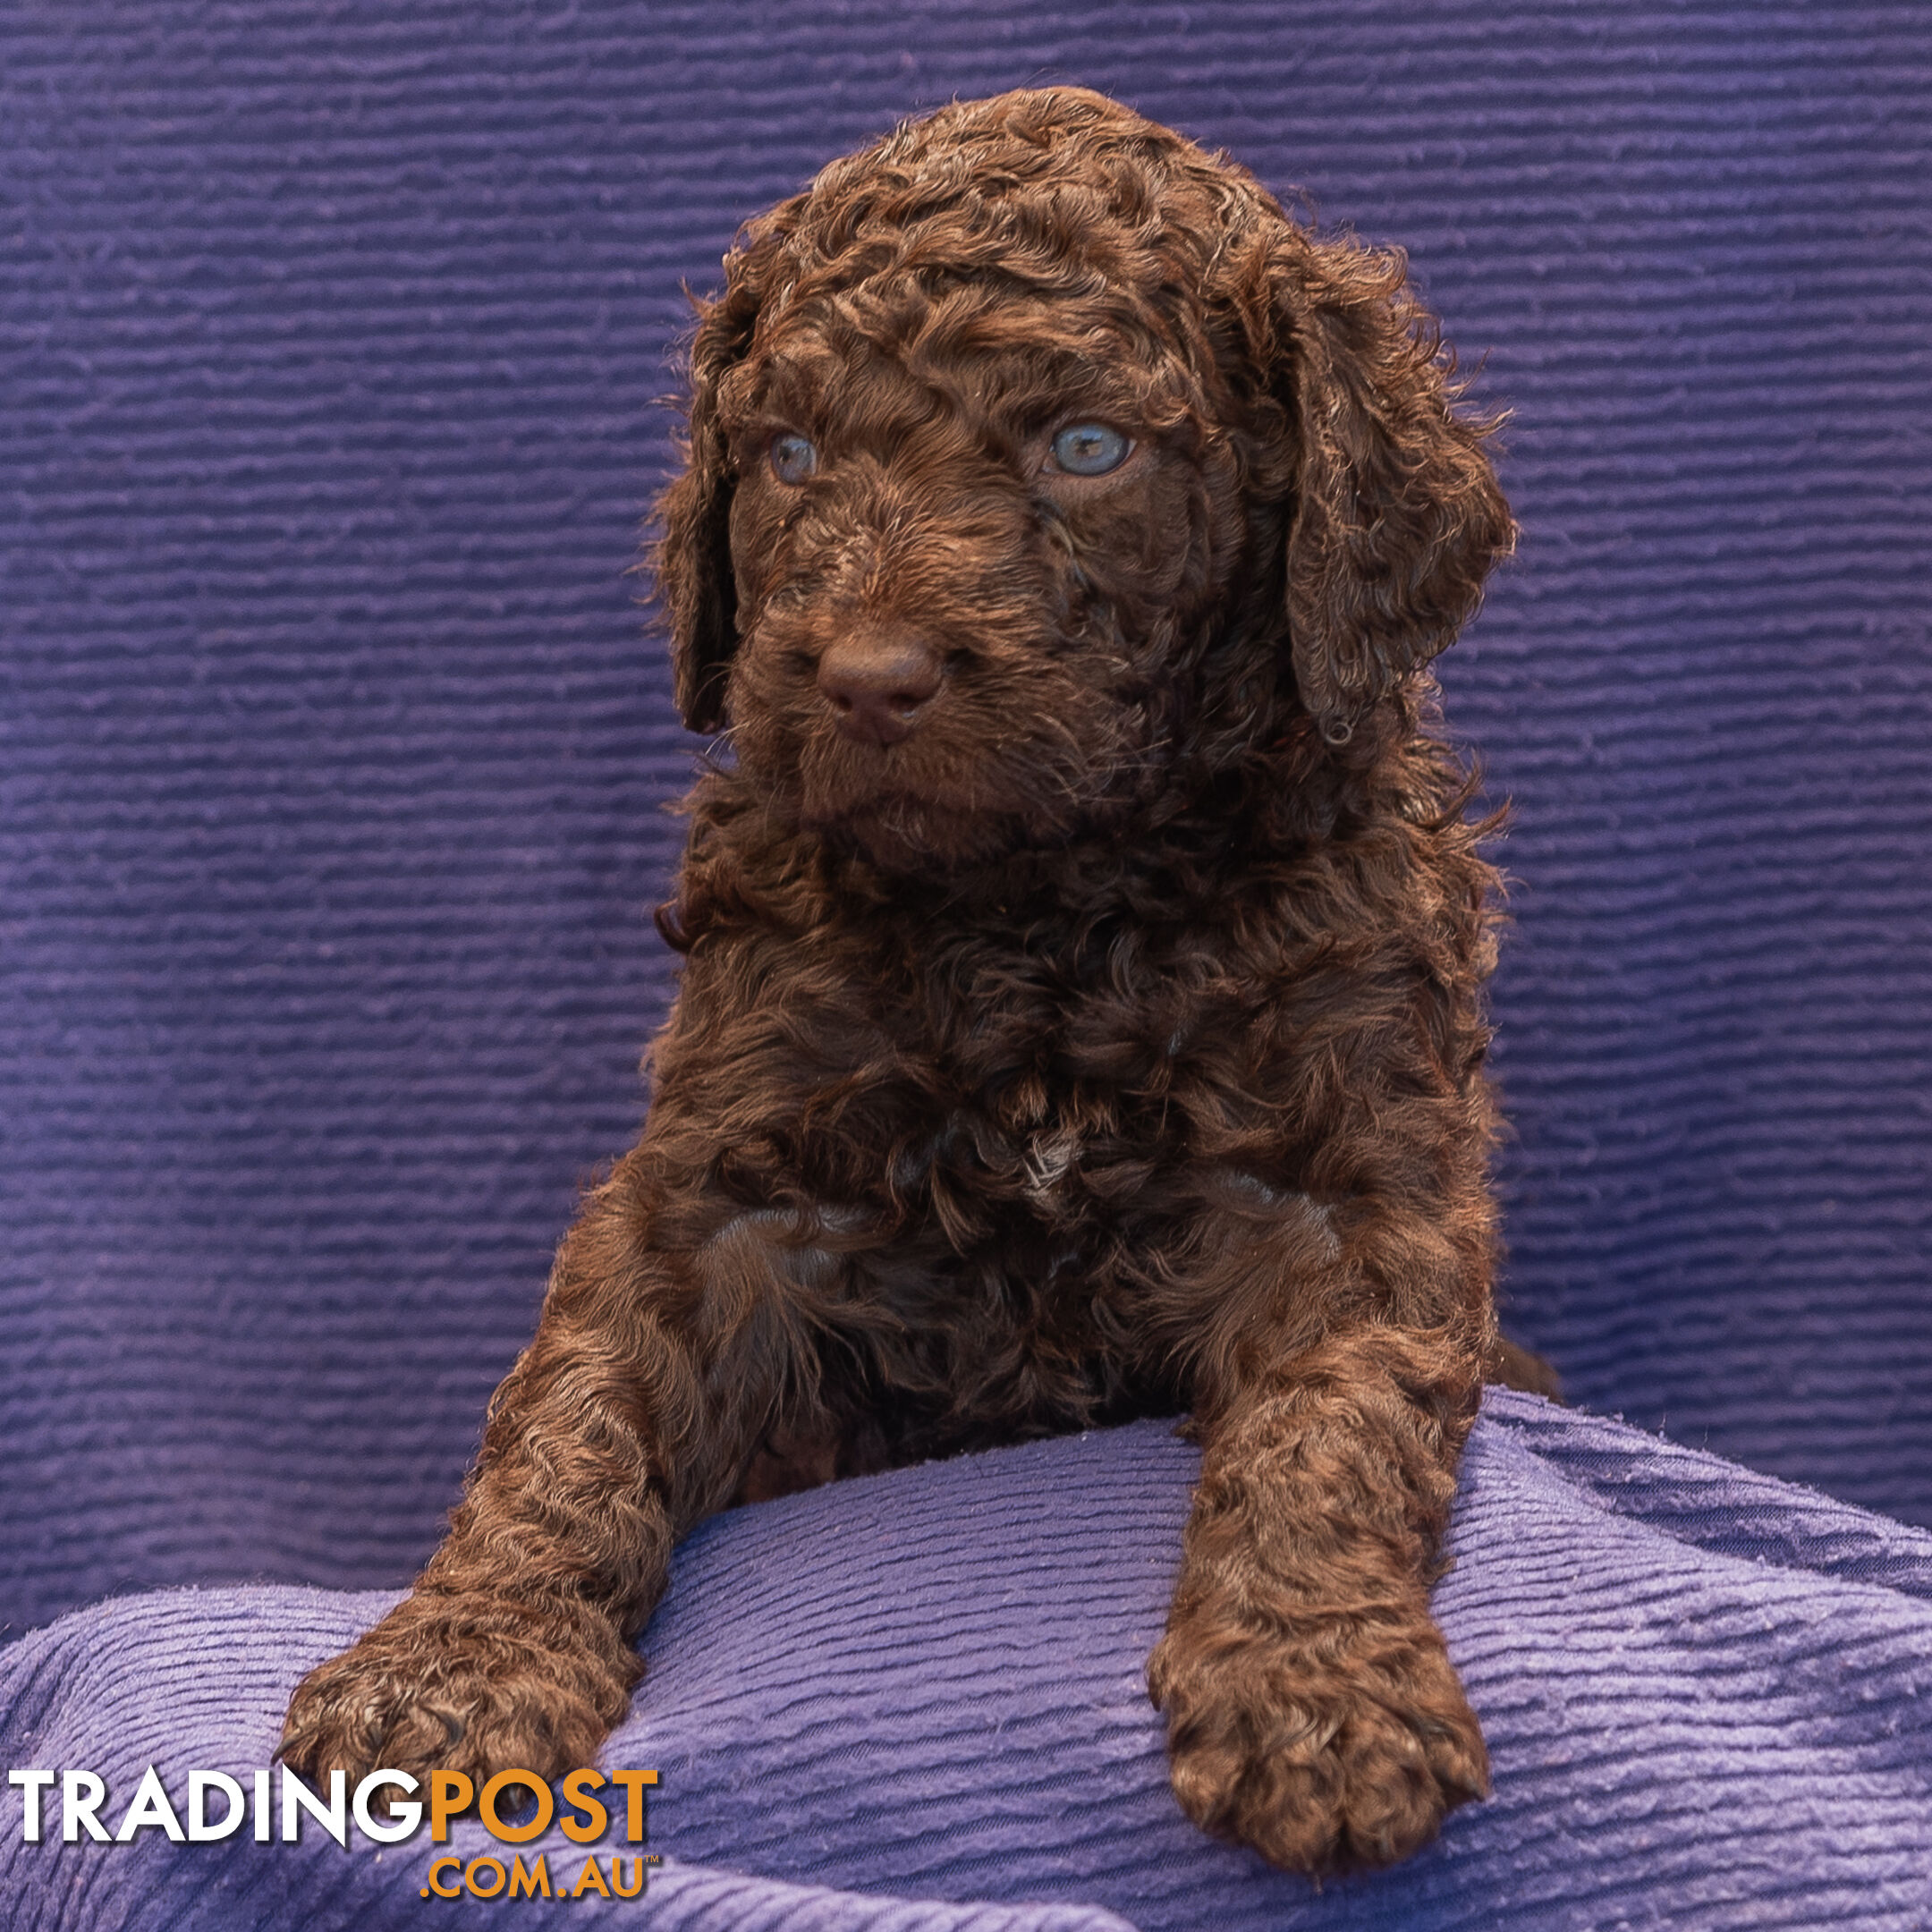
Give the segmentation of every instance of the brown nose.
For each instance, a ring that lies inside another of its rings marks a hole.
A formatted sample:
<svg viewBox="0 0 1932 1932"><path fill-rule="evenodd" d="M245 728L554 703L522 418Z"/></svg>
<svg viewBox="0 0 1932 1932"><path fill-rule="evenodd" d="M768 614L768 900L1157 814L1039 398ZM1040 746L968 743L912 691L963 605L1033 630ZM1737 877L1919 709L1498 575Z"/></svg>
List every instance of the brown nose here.
<svg viewBox="0 0 1932 1932"><path fill-rule="evenodd" d="M816 682L835 714L839 730L853 741L887 746L902 741L915 730L918 712L940 691L944 669L938 656L924 640L911 632L856 631L844 634L826 648L818 664Z"/></svg>

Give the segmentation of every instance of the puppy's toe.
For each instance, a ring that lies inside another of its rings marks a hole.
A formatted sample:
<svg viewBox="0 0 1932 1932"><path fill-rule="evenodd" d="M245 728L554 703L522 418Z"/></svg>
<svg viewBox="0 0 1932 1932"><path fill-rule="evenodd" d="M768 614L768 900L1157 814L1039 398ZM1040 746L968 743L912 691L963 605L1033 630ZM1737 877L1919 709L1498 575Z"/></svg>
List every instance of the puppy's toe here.
<svg viewBox="0 0 1932 1932"><path fill-rule="evenodd" d="M498 1771L517 1767L547 1778L590 1761L610 1728L623 1717L642 1664L613 1630L585 1630L580 1617L535 1629L526 1607L494 1620L487 1605L468 1602L445 1611L418 1609L412 1598L347 1652L317 1667L300 1684L292 1701L278 1756L314 1781L341 1767L352 1784L378 1767L422 1778L431 1768L459 1771L479 1782Z"/></svg>
<svg viewBox="0 0 1932 1932"><path fill-rule="evenodd" d="M1343 1720L1335 1745L1343 1765L1343 1795L1336 1835L1342 1863L1362 1866L1385 1865L1405 1858L1435 1838L1447 1809L1487 1793L1487 1760L1477 1723L1463 1703L1461 1723L1445 1729L1439 1714L1410 1707L1398 1710L1362 1699Z"/></svg>
<svg viewBox="0 0 1932 1932"><path fill-rule="evenodd" d="M1447 1810L1487 1791L1487 1763L1480 1732L1432 1625L1393 1654L1384 1640L1373 1663L1338 1670L1335 1646L1294 1647L1261 1635L1210 1650L1192 1648L1180 1631L1165 1637L1149 1666L1150 1690L1167 1715L1172 1783L1182 1809L1207 1832L1248 1844L1279 1868L1313 1873L1388 1864L1406 1857L1434 1838Z"/></svg>
<svg viewBox="0 0 1932 1932"><path fill-rule="evenodd" d="M344 1770L352 1787L371 1770L383 1767L417 1775L443 1760L420 1750L419 1725L411 1722L407 1690L379 1660L353 1650L322 1665L302 1680L291 1702L276 1757L313 1782L324 1782L334 1769Z"/></svg>

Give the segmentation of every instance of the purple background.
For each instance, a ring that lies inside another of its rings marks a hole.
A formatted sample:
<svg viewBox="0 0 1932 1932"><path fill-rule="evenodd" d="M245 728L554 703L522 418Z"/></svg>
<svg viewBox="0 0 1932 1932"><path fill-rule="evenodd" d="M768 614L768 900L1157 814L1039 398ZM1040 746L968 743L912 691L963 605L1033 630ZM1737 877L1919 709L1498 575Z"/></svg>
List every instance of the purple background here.
<svg viewBox="0 0 1932 1932"><path fill-rule="evenodd" d="M426 1554L474 1444L485 1399L527 1331L577 1183L633 1135L643 1104L633 1065L672 985L648 916L674 864L689 752L626 566L667 458L668 349L739 220L906 111L1029 81L1092 83L1312 194L1322 217L1402 242L1484 394L1513 408L1505 475L1525 540L1444 674L1453 718L1514 805L1515 927L1497 993L1514 1329L1555 1356L1576 1400L1915 1521L1932 1523L1932 685L1925 597L1932 471L1932 17L1920 6L1201 4L194 4L77 0L0 10L0 1625L8 1635L109 1589L217 1577L390 1585Z"/></svg>

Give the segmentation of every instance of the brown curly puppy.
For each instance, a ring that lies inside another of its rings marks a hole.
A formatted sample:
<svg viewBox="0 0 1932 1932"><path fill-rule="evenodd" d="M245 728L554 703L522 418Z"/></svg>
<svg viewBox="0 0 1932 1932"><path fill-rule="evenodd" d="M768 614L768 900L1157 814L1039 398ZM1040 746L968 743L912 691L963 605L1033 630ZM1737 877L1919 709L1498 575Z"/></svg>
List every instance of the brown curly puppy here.
<svg viewBox="0 0 1932 1932"><path fill-rule="evenodd" d="M729 737L688 801L693 830L665 933L688 957L641 1142L593 1194L560 1251L538 1332L496 1396L468 1496L411 1597L296 1692L283 1754L301 1769L560 1767L587 1761L624 1709L674 1541L708 1512L853 1471L1186 1407L1204 1456L1171 1617L1149 1666L1181 1804L1205 1827L1307 1871L1402 1858L1487 1780L1483 1740L1428 1614L1428 1591L1494 1330L1484 1011L1495 881L1463 818L1466 776L1432 734L1425 663L1452 639L1513 531L1475 424L1457 419L1435 334L1394 254L1308 233L1243 172L1094 93L1055 89L952 106L846 159L744 230L694 339L689 466L664 497L660 569L687 722Z"/></svg>

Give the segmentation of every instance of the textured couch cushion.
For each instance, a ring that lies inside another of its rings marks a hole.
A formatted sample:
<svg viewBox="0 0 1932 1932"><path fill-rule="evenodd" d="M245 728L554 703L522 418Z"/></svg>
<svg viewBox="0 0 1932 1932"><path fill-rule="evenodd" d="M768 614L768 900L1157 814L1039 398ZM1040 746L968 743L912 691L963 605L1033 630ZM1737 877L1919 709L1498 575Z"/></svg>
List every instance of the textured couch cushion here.
<svg viewBox="0 0 1932 1932"><path fill-rule="evenodd" d="M1253 1932L1321 1928L1922 1928L1932 1894L1932 1537L1606 1422L1493 1391L1470 1446L1438 1613L1491 1743L1496 1794L1452 1816L1440 1843L1398 1869L1313 1888L1196 1835L1175 1809L1141 1672L1169 1591L1196 1454L1159 1424L1024 1447L850 1483L715 1519L688 1542L645 1646L652 1668L605 1762L659 1770L648 1843L666 1861L649 1883L653 1925L906 1932L1084 1932L1107 1925ZM179 1799L190 1767L245 1772L266 1762L293 1679L374 1618L389 1597L258 1589L148 1595L78 1613L0 1655L0 1754L10 1766L97 1769L109 1781L111 1824L151 1762ZM14 1809L0 1815L0 1890L32 1928L418 1925L428 1843L343 1853L330 1843L170 1845L152 1828L130 1846L23 1845ZM519 1900L519 1924L574 1924L605 1907ZM568 1877L584 1856L553 1833L537 1849ZM478 1826L459 1825L450 1849L469 1857L492 1848Z"/></svg>

